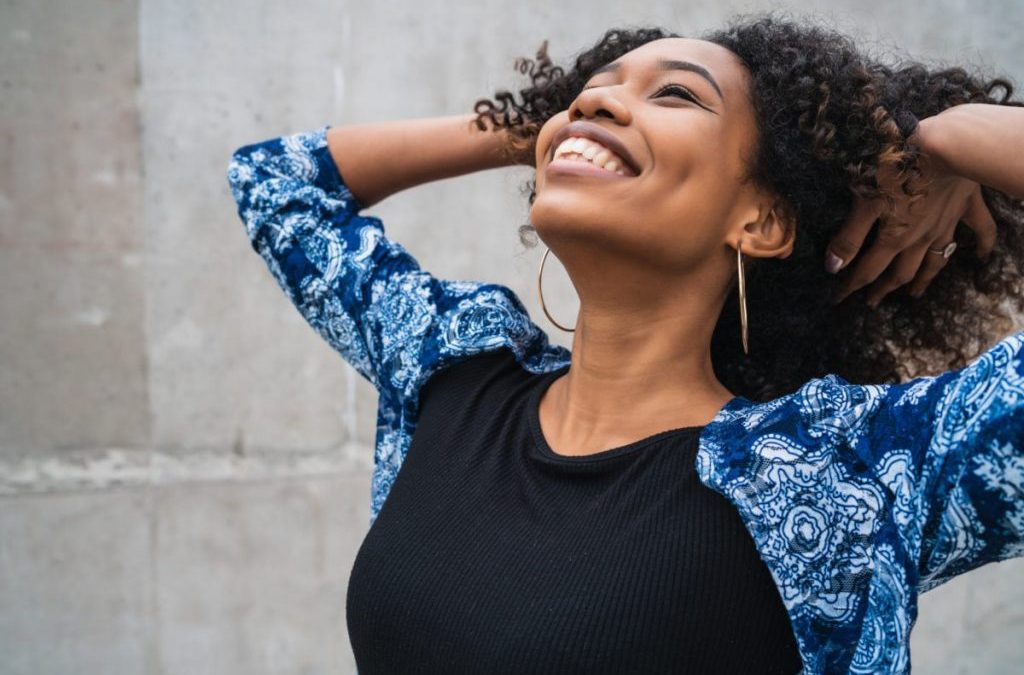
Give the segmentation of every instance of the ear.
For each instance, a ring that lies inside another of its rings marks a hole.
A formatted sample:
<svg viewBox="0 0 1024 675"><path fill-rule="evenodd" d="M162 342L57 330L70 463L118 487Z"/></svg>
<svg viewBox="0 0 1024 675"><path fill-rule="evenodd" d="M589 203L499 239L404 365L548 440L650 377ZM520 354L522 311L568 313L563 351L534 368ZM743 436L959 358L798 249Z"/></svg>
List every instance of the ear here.
<svg viewBox="0 0 1024 675"><path fill-rule="evenodd" d="M740 239L742 235L742 250L744 255L768 258L774 257L785 258L791 254L795 243L796 225L791 210L779 199L770 205L764 204L751 214L738 227L732 242L734 248L740 244Z"/></svg>

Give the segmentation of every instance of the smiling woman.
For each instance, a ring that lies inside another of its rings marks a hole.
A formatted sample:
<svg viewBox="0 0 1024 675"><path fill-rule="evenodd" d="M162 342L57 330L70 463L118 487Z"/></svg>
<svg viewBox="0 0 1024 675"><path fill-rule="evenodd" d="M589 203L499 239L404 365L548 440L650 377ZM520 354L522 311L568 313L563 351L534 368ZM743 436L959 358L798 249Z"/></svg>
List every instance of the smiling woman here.
<svg viewBox="0 0 1024 675"><path fill-rule="evenodd" d="M915 348L957 354L998 332L1004 299L1022 304L1019 271L1024 258L1020 202L1023 112L1005 81L975 79L959 68L933 72L915 63L891 68L872 61L835 31L764 15L693 40L653 29L610 31L566 71L553 65L542 48L528 88L477 103L476 115L318 128L241 147L227 174L251 243L301 314L380 393L369 531L352 565L345 617L360 673L905 673L910 669L909 638L920 594L980 566L1024 554L1024 331L1007 336L960 368L898 382L904 351ZM534 166L528 226L563 261L581 300L571 351L552 343L511 289L494 283L437 279L363 210L393 192L430 180L517 163ZM881 197L903 206L906 193L931 206L960 203L951 196L974 195L969 225L991 212L999 229L989 261L954 255L922 301L895 296L873 313L856 296L835 306L829 300L840 279L826 272L822 261L854 204L861 219Z"/></svg>
<svg viewBox="0 0 1024 675"><path fill-rule="evenodd" d="M950 257L923 297L893 292L876 310L865 305L866 291L832 307L831 299L844 280L823 268L828 246L850 214L856 195L898 195L902 186L879 184L880 174L891 168L913 190L921 139L910 139L919 121L966 102L1019 106L1006 79L987 79L958 67L931 70L915 61L891 66L871 58L847 37L822 27L766 15L735 20L730 28L711 31L698 40L680 38L660 28L612 30L577 56L571 69L553 65L544 42L535 60L521 59L517 65L533 82L516 94L505 90L476 103L479 122L507 132L509 151L540 168L550 141L542 134L545 124L564 133L566 120L588 116L661 168L665 194L656 196L634 184L622 186L638 201L654 205L608 212L605 204L593 200L581 217L597 246L603 221L617 224L604 235L633 241L653 232L640 254L679 275L687 268L673 235L692 235L702 217L722 224L721 209L733 206L733 194L761 190L795 234L790 255L755 247L756 238L743 233L751 357L737 350L741 329L739 299L735 289L715 316L711 350L716 373L727 388L752 398L767 399L789 392L810 378L831 372L857 382L894 382L924 372L965 365L980 345L998 338L1012 327L1005 303L1024 309L1020 270L1024 265L1024 212L1014 197L984 184L979 187L999 229L990 258L982 262L970 254ZM608 269L594 250L559 246L557 216L542 237L577 282L583 265ZM560 197L554 189L519 230L524 244L529 245ZM964 251L981 245L972 229L960 226L934 248L953 238ZM541 196L546 171L528 182L530 206ZM728 236L728 244L735 259L738 235ZM871 231L865 249L883 234ZM660 210L665 214L653 224L650 217ZM618 249L636 249L620 239Z"/></svg>

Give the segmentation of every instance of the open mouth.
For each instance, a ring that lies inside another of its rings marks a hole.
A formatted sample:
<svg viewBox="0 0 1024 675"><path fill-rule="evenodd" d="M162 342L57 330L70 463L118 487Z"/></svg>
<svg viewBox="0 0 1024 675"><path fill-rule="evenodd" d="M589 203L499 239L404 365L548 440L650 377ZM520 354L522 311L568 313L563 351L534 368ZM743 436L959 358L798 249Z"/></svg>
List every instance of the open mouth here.
<svg viewBox="0 0 1024 675"><path fill-rule="evenodd" d="M636 172L617 154L597 141L581 136L571 136L562 142L555 148L550 166L557 164L559 168L571 168L574 164L592 169L583 173L596 173L605 172L609 174L625 177L635 176Z"/></svg>

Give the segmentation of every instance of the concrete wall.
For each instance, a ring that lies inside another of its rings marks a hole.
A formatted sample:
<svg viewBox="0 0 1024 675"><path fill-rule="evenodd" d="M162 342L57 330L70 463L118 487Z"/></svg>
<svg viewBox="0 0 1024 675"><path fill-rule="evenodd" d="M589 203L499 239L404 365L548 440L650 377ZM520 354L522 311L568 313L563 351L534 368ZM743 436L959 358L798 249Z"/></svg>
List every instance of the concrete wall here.
<svg viewBox="0 0 1024 675"><path fill-rule="evenodd" d="M481 2L241 2L10 0L0 7L0 283L0 672L7 674L348 673L354 670L343 616L348 573L367 525L376 393L304 324L249 246L224 179L229 153L242 144L320 125L468 112L476 98L519 82L511 64L550 37L552 56L563 59L615 25L656 23L685 33L713 26L748 3ZM397 238L439 277L494 280L512 286L555 340L567 345L566 336L543 321L533 282L541 248L522 252L515 231L527 214L518 186L530 175L521 169L486 172L405 192L373 208ZM924 596L912 645L916 672L1007 673L1024 659L1024 560L982 568ZM829 3L841 23L918 55L970 60L1011 75L1024 73L1024 11L1016 0L973 5L950 0L923 7L874 1ZM557 264L545 278L554 313L571 323L576 304Z"/></svg>

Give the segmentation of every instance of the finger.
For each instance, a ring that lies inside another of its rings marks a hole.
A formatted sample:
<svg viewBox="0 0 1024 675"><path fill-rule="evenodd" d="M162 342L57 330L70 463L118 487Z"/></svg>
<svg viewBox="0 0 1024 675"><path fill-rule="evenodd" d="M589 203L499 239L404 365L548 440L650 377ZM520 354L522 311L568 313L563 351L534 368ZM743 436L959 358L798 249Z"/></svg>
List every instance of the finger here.
<svg viewBox="0 0 1024 675"><path fill-rule="evenodd" d="M842 279L832 295L832 303L837 304L850 295L878 278L892 261L907 246L903 241L903 236L906 226L889 224L882 227L871 247L866 251L862 253L856 264L848 268L846 276Z"/></svg>
<svg viewBox="0 0 1024 675"><path fill-rule="evenodd" d="M968 207L961 219L976 233L976 256L981 260L986 260L996 243L998 226L987 205L984 200L980 183L970 197Z"/></svg>
<svg viewBox="0 0 1024 675"><path fill-rule="evenodd" d="M920 297L926 288L937 275L946 266L947 260L943 255L928 251L929 248L936 249L941 249L944 244L953 239L955 225L947 229L947 233L939 238L925 245L922 250L922 260L916 276L908 287L908 293L914 297Z"/></svg>
<svg viewBox="0 0 1024 675"><path fill-rule="evenodd" d="M858 254L869 232L884 208L881 199L866 199L856 195L850 215L830 241L826 251L826 270L832 273L836 273L844 267Z"/></svg>
<svg viewBox="0 0 1024 675"><path fill-rule="evenodd" d="M866 303L873 308L878 306L884 296L915 279L926 257L928 246L928 240L921 241L901 251L887 268L885 272L868 290L866 298Z"/></svg>

